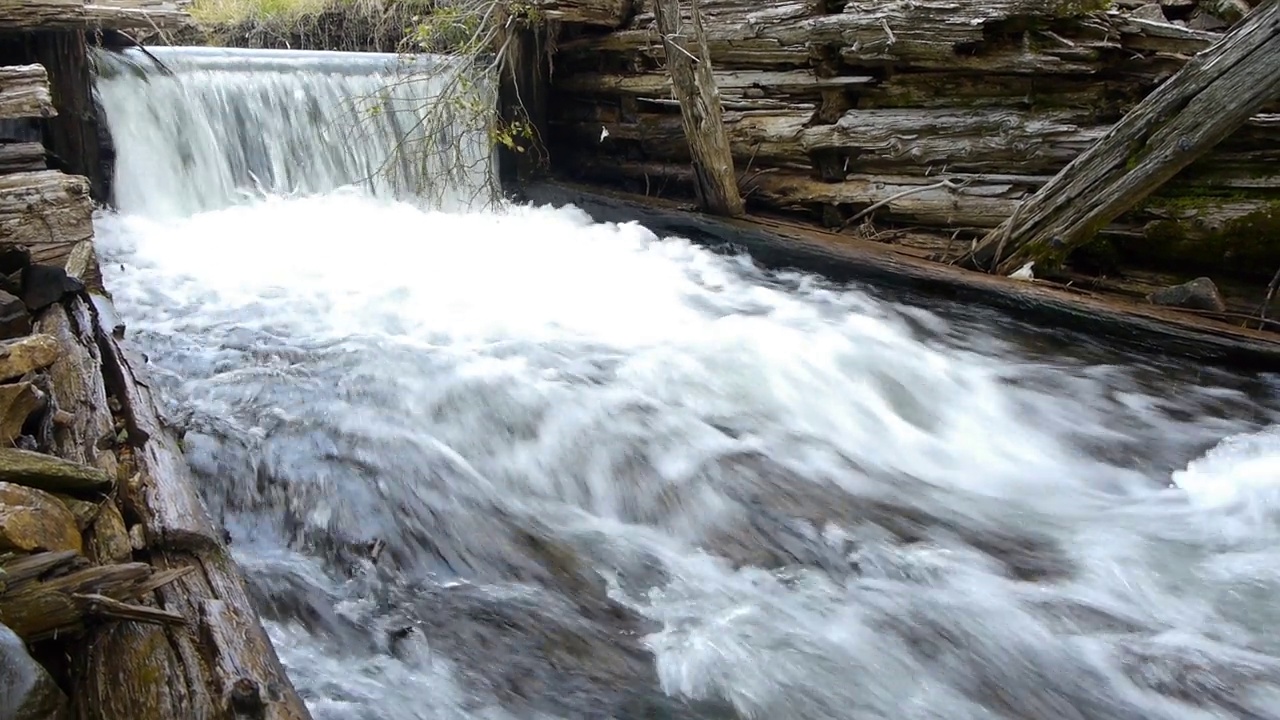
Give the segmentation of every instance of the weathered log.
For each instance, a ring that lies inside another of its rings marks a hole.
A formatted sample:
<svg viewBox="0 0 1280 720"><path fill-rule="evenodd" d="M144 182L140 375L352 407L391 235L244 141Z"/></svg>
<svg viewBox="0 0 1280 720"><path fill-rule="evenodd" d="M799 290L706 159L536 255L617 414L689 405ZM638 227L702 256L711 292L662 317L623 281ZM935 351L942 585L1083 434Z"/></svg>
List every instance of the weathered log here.
<svg viewBox="0 0 1280 720"><path fill-rule="evenodd" d="M168 8L149 6L145 3L123 2L107 4L88 4L81 0L0 0L0 30L88 30L102 28L126 29L139 28L180 29L191 24L190 16L184 12Z"/></svg>
<svg viewBox="0 0 1280 720"><path fill-rule="evenodd" d="M1135 108L1099 141L1020 207L1007 222L988 235L973 253L975 265L1005 274L1030 260L1060 257L1092 239L1107 223L1140 202L1214 146L1266 104L1280 96L1280 0L1272 0L1257 9L1210 50L1192 60L1169 81Z"/></svg>
<svg viewBox="0 0 1280 720"><path fill-rule="evenodd" d="M679 102L685 136L690 148L699 203L704 209L717 215L734 216L744 214L744 205L738 190L732 155L724 127L720 97L705 43L696 59L686 48L685 33L690 32L695 40L705 36L697 0L691 0L691 22L687 30L681 28L679 0L658 0L655 4L656 20L666 51L666 65L671 77L673 94Z"/></svg>
<svg viewBox="0 0 1280 720"><path fill-rule="evenodd" d="M822 90L854 88L872 83L876 79L869 75L820 78L809 70L775 71L753 70L713 71L716 86L728 98L741 99L753 96L762 97L766 95L819 97ZM629 74L595 73L575 73L556 83L558 92L579 95L615 95L648 98L670 98L673 90L670 75L658 72Z"/></svg>
<svg viewBox="0 0 1280 720"><path fill-rule="evenodd" d="M1240 328L1230 324L1196 317L1178 311L1125 300L1106 300L1040 283L1030 283L973 272L901 254L882 244L756 218L726 219L685 212L677 204L618 193L605 193L560 183L539 183L526 187L526 195L533 203L573 204L600 222L638 222L661 236L676 235L702 244L740 247L766 266L792 268L823 274L837 281L864 280L883 286L941 294L960 302L973 302L1005 310L1013 316L1101 336L1128 348L1191 357L1204 362L1242 368L1273 369L1280 361L1280 344L1274 335Z"/></svg>
<svg viewBox="0 0 1280 720"><path fill-rule="evenodd" d="M57 359L49 368L52 409L65 414L66 420L53 427L54 449L59 456L68 460L98 467L114 479L117 469L116 458L109 448L115 444L116 435L102 375L100 351L96 339L96 330L90 307L83 297L74 297L63 303L55 303L40 313L36 321L36 330L56 339L60 348Z"/></svg>
<svg viewBox="0 0 1280 720"><path fill-rule="evenodd" d="M1168 23L1133 20L1124 13L1097 14L1107 3L1007 0L987 3L920 0L913 2L849 3L841 12L823 13L821 3L793 2L765 6L746 0L713 0L704 4L708 42L713 62L746 67L808 66L812 47L833 47L841 61L850 66L881 66L887 62L903 69L983 73L1046 73L1091 72L1104 66L1104 54L1117 49L1191 55L1210 45L1218 36ZM601 36L574 39L560 46L563 56L588 62L590 55L612 54L639 62L638 67L653 67L662 59L660 43L649 27L653 21L652 0L645 0L626 30ZM1017 28L1042 26L1054 20L1056 33L1037 32L1036 43L1011 48L996 41L1005 27Z"/></svg>
<svg viewBox="0 0 1280 720"><path fill-rule="evenodd" d="M37 64L0 67L0 119L27 118L47 118L56 115L49 87L48 76L45 68Z"/></svg>
<svg viewBox="0 0 1280 720"><path fill-rule="evenodd" d="M1051 176L950 173L943 176L850 174L838 182L819 181L810 175L771 168L766 172L744 174L741 184L745 197L758 208L809 213L824 205L840 208L844 217L877 206L875 220L950 230L960 229L991 230L1007 219L1021 200L1049 181ZM1153 197L1142 208L1117 220L1104 231L1129 237L1151 233L1154 239L1175 230L1184 241L1194 242L1229 233L1237 221L1272 210L1275 202L1262 197L1255 199L1202 197L1194 204L1180 197ZM689 192L692 177L685 167L669 162L649 162L579 155L571 157L576 178L606 185L645 187L656 193L661 188Z"/></svg>
<svg viewBox="0 0 1280 720"><path fill-rule="evenodd" d="M143 363L122 348L116 336L116 322L107 297L94 297L96 334L110 394L120 402L131 449L132 479L120 487L127 515L138 518L144 531L139 550L158 568L196 570L157 591L163 608L200 621L200 633L115 628L96 636L84 670L75 681L84 697L102 712L102 718L138 720L174 717L231 717L250 705L254 716L268 720L306 720L311 716L290 683L271 644L253 612L241 574L195 491L190 472L171 430L160 419L155 398L139 375ZM161 681L142 683L139 667Z"/></svg>
<svg viewBox="0 0 1280 720"><path fill-rule="evenodd" d="M625 24L632 12L632 0L532 0L532 17L539 20L612 28L618 28Z"/></svg>
<svg viewBox="0 0 1280 720"><path fill-rule="evenodd" d="M61 264L75 243L92 238L92 207L87 179L79 176L66 175L56 171L38 171L0 176L0 235L6 242L25 245L31 250L33 261L41 263Z"/></svg>
<svg viewBox="0 0 1280 720"><path fill-rule="evenodd" d="M0 144L0 174L46 170L45 150L40 143L24 142L5 142Z"/></svg>

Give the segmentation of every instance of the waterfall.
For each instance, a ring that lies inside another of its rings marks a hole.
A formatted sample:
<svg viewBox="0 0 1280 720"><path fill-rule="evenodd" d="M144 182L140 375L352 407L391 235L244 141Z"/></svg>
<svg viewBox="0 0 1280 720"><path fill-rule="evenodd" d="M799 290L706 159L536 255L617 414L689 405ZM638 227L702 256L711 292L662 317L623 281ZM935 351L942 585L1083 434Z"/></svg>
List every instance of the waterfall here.
<svg viewBox="0 0 1280 720"><path fill-rule="evenodd" d="M492 82L459 60L438 56L175 47L118 53L99 51L95 57L98 72L96 90L117 151L114 204L123 211L158 216L182 216L225 207L264 195L312 195L355 185L386 199L415 197L441 210L466 206L491 194L493 158L489 150L487 116L464 109L492 97Z"/></svg>

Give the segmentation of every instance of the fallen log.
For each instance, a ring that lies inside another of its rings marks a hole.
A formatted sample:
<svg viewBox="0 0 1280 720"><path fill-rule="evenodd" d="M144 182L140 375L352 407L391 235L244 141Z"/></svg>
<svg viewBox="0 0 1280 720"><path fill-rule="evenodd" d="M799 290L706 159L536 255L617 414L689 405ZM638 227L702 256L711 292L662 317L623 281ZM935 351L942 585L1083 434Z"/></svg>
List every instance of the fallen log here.
<svg viewBox="0 0 1280 720"><path fill-rule="evenodd" d="M705 36L697 0L691 0L691 21L686 29L682 29L679 0L658 0L655 4L656 21L666 50L666 66L671 78L672 93L679 103L685 138L690 150L697 198L703 208L717 215L734 216L744 214L744 205L737 186L732 155L724 127L719 91L705 44L696 58L687 48L686 32L696 40Z"/></svg>
<svg viewBox="0 0 1280 720"><path fill-rule="evenodd" d="M47 72L44 67L38 64L7 66L0 67L0 119L31 118L47 118L56 115L50 92Z"/></svg>
<svg viewBox="0 0 1280 720"><path fill-rule="evenodd" d="M1215 46L1190 62L1163 86L1136 107L1094 145L1024 203L1009 220L987 236L973 253L972 264L1004 274L1028 262L1058 259L1092 239L1109 222L1142 201L1280 95L1280 0L1265 2Z"/></svg>
<svg viewBox="0 0 1280 720"><path fill-rule="evenodd" d="M898 253L888 246L760 218L717 218L685 211L675 203L619 193L604 193L565 183L534 183L523 189L529 201L556 205L573 204L600 222L638 222L659 235L684 237L701 244L742 248L764 265L819 273L837 281L859 280L1002 309L1013 316L1106 338L1117 345L1140 351L1184 356L1208 363L1247 369L1266 369L1280 366L1280 343L1276 336L1160 307L1121 299L1109 300L1086 296L1042 283L1030 283L968 271Z"/></svg>
<svg viewBox="0 0 1280 720"><path fill-rule="evenodd" d="M129 478L119 489L126 516L134 520L140 535L136 553L161 570L191 571L155 592L161 606L197 623L197 633L177 632L164 628L119 625L96 635L73 683L79 694L107 720L160 720L171 717L238 717L246 714L267 720L308 720L310 715L290 683L272 645L255 615L239 570L194 489L189 470L170 428L161 420L155 398L140 376L143 364L119 343L116 316L107 297L94 295L91 315L109 395L119 403L129 451L120 471Z"/></svg>
<svg viewBox="0 0 1280 720"><path fill-rule="evenodd" d="M75 244L92 237L92 208L88 181L83 177L48 170L0 175L0 235L6 242L25 245L31 250L33 262L60 265Z"/></svg>

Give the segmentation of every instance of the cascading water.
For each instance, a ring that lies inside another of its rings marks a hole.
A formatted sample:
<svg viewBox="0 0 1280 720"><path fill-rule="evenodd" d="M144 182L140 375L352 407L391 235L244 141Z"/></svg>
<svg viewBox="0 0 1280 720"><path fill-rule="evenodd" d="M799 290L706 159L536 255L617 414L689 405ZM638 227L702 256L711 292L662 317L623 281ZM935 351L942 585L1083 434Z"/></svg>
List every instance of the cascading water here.
<svg viewBox="0 0 1280 720"><path fill-rule="evenodd" d="M453 103L433 101L461 76L479 99L489 88L484 76L444 57L302 51L255 51L208 48L152 48L149 55L102 52L96 55L98 97L117 145L115 203L123 212L175 216L216 209L257 194L285 195L322 193L353 185L379 195L399 197L426 194L440 209L467 206L486 186L491 167L484 118Z"/></svg>
<svg viewBox="0 0 1280 720"><path fill-rule="evenodd" d="M98 86L117 148L120 210L97 219L106 280L174 414L211 511L228 529L292 678L318 718L601 718L1184 719L1280 717L1280 495L1280 378L1230 376L1172 360L1128 357L1060 332L1039 331L973 309L888 299L805 275L773 272L629 225L597 225L575 210L508 206L487 212L407 203L355 181L399 136L392 124L358 143L337 143L323 120L348 92L380 83L332 70L358 61L247 54L214 68L202 54L176 49L163 56L176 74L113 73Z"/></svg>

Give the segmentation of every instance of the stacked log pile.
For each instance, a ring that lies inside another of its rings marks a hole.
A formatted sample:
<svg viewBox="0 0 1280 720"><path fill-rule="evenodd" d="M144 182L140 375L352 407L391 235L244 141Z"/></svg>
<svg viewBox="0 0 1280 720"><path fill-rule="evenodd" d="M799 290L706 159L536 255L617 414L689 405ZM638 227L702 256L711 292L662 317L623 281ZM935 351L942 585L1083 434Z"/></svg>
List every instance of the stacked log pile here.
<svg viewBox="0 0 1280 720"><path fill-rule="evenodd" d="M1102 135L1121 116L1249 10L1250 0L794 0L762 4L739 0L703 0L701 7L735 161L747 199L756 210L798 212L837 229L864 223L937 231L926 242L955 245L956 252L1009 217L1017 205ZM615 29L581 28L564 32L554 57L549 143L554 170L571 178L654 194L681 193L690 179L688 152L653 22L652 0L638 0L636 11ZM1141 208L1119 219L1103 233L1106 247L1159 266L1180 264L1269 278L1280 258L1280 113L1261 113Z"/></svg>
<svg viewBox="0 0 1280 720"><path fill-rule="evenodd" d="M282 720L308 718L250 604L242 577L200 501L172 431L161 421L148 387L138 380L141 364L121 343L123 332L101 283L92 242L92 207L86 178L46 169L44 147L25 140L0 144L0 225L0 688L0 717L20 720L71 717L127 720L254 717ZM49 118L55 114L43 66L0 67L0 119Z"/></svg>

